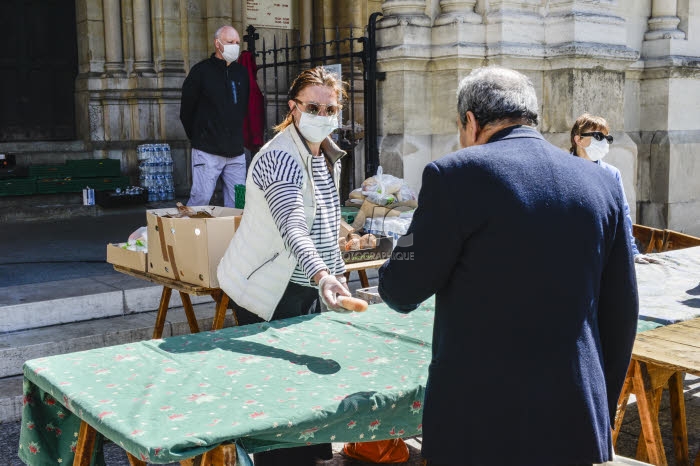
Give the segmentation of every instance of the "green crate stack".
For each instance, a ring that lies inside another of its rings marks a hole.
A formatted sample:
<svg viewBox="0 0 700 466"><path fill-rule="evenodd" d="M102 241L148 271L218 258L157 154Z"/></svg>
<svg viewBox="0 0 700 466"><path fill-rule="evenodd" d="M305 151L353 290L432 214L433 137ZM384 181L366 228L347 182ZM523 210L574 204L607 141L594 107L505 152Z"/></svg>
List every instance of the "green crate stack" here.
<svg viewBox="0 0 700 466"><path fill-rule="evenodd" d="M77 178L112 177L119 177L121 173L120 161L112 159L82 159L78 160L70 160L66 162L66 166L70 168L72 177Z"/></svg>
<svg viewBox="0 0 700 466"><path fill-rule="evenodd" d="M0 196L6 196L29 195L36 193L36 178L32 177L28 177L26 178L14 178L0 179Z"/></svg>
<svg viewBox="0 0 700 466"><path fill-rule="evenodd" d="M45 194L60 193L81 192L84 186L77 179L66 178L62 179L38 179L36 182L36 187L37 193Z"/></svg>
<svg viewBox="0 0 700 466"><path fill-rule="evenodd" d="M28 175L37 179L62 179L71 177L72 175L70 167L64 164L52 164L48 165L30 165L28 168Z"/></svg>

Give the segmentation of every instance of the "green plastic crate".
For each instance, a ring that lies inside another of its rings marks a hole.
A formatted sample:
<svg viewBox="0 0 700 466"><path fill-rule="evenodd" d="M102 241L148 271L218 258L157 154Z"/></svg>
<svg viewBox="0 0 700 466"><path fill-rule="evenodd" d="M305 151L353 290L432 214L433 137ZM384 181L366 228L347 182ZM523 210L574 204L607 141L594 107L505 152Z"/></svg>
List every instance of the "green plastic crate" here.
<svg viewBox="0 0 700 466"><path fill-rule="evenodd" d="M36 187L37 193L45 194L56 193L60 193L81 192L83 187L84 187L78 180L69 178L64 178L62 179L38 179L36 182Z"/></svg>
<svg viewBox="0 0 700 466"><path fill-rule="evenodd" d="M234 186L235 192L235 208L244 209L245 202L246 186L243 184L239 184Z"/></svg>
<svg viewBox="0 0 700 466"><path fill-rule="evenodd" d="M39 179L62 179L71 177L71 168L64 164L52 164L48 165L30 165L28 168L28 176Z"/></svg>
<svg viewBox="0 0 700 466"><path fill-rule="evenodd" d="M29 195L36 193L36 179L32 177L30 178L14 178L0 179L0 196L6 196Z"/></svg>
<svg viewBox="0 0 700 466"><path fill-rule="evenodd" d="M120 161L112 159L82 159L78 160L70 160L66 162L66 166L70 168L73 178L79 178L106 177L119 177L121 173Z"/></svg>
<svg viewBox="0 0 700 466"><path fill-rule="evenodd" d="M356 217L359 210L359 209L355 207L351 207L343 206L345 207L341 207L341 216L344 221L349 224L353 223Z"/></svg>

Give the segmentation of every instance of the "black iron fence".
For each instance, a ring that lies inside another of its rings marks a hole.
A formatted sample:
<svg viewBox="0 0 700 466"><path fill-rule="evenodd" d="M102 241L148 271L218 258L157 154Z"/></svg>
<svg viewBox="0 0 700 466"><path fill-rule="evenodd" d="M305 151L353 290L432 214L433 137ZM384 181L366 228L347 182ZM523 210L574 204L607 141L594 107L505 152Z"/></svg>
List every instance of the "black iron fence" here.
<svg viewBox="0 0 700 466"><path fill-rule="evenodd" d="M333 37L328 37L324 28L321 38L314 40L313 33L306 43L298 32L291 39L288 33L281 44L275 35L271 45L263 38L260 49L255 45L260 38L254 26L248 26L244 40L255 59L258 71L257 79L265 101L265 141L271 139L274 134L272 128L283 120L288 111L288 90L291 83L302 70L321 65L334 67L333 71L340 71L341 76L348 84L348 101L344 104L341 127L333 136L340 147L351 156L344 159L341 192L345 199L355 185L355 173L363 165L363 176L368 177L374 175L378 166L377 113L376 81L384 77L376 70L376 20L382 13L373 13L370 17L363 36L353 36L353 27L348 28L349 34L342 38L340 28L336 27ZM364 143L361 151L358 147L360 142Z"/></svg>

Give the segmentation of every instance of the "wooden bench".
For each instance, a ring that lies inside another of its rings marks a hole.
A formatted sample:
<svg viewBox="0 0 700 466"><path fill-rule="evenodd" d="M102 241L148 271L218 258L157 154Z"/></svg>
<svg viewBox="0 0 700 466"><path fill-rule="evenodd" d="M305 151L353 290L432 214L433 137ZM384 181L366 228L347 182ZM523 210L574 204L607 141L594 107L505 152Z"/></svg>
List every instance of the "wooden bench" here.
<svg viewBox="0 0 700 466"><path fill-rule="evenodd" d="M637 224L633 224L633 235L641 245L640 252L646 254L658 252L662 252L666 235L665 230L655 228Z"/></svg>
<svg viewBox="0 0 700 466"><path fill-rule="evenodd" d="M357 272L360 280L361 286L365 288L369 287L369 283L368 278L366 272L367 269L378 269L385 263L387 259L379 259L377 260L369 261L346 264L346 268L345 277L349 280L350 272Z"/></svg>
<svg viewBox="0 0 700 466"><path fill-rule="evenodd" d="M700 246L700 238L675 231L666 229L668 230L664 230L665 236L662 248L663 251L667 251L681 249L691 247Z"/></svg>

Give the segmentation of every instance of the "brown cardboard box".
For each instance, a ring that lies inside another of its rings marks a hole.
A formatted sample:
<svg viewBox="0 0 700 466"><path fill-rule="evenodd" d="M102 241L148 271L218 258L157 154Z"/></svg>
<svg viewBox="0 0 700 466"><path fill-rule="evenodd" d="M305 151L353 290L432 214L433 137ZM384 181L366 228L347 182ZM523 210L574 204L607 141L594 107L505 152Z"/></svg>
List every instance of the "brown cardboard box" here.
<svg viewBox="0 0 700 466"><path fill-rule="evenodd" d="M209 288L218 288L217 270L218 264L226 250L239 224L244 210L214 206L192 207L197 211L206 211L215 218L168 218L163 215L174 215L178 213L177 208L148 210L146 214L147 218L149 257L149 272L184 282Z"/></svg>
<svg viewBox="0 0 700 466"><path fill-rule="evenodd" d="M116 265L142 272L148 272L147 256L147 252L133 251L122 248L126 243L120 243L118 244L107 244L106 252L107 262Z"/></svg>

